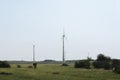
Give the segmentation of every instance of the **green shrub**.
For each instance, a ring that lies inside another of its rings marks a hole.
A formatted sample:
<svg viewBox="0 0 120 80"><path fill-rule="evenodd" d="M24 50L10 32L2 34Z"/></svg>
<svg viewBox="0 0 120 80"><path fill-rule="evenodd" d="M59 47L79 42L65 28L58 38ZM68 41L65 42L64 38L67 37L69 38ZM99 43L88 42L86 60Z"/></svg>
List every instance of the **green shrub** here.
<svg viewBox="0 0 120 80"><path fill-rule="evenodd" d="M100 68L104 68L103 62L99 61L95 61L91 64L93 64L94 68L99 69Z"/></svg>
<svg viewBox="0 0 120 80"><path fill-rule="evenodd" d="M112 69L112 65L108 62L105 62L104 64L104 68L105 70L109 70Z"/></svg>
<svg viewBox="0 0 120 80"><path fill-rule="evenodd" d="M21 65L17 65L17 68L21 68Z"/></svg>
<svg viewBox="0 0 120 80"><path fill-rule="evenodd" d="M0 68L10 68L11 67L9 63L6 61L0 61Z"/></svg>
<svg viewBox="0 0 120 80"><path fill-rule="evenodd" d="M103 68L106 70L112 69L111 68L111 64L109 62L103 61L94 61L93 64L94 68L98 69Z"/></svg>
<svg viewBox="0 0 120 80"><path fill-rule="evenodd" d="M114 67L113 72L119 74L120 74L120 65L118 65Z"/></svg>
<svg viewBox="0 0 120 80"><path fill-rule="evenodd" d="M116 59L113 59L112 62L113 72L119 74L120 74L120 60Z"/></svg>
<svg viewBox="0 0 120 80"><path fill-rule="evenodd" d="M64 63L63 62L62 66L70 66L68 64Z"/></svg>
<svg viewBox="0 0 120 80"><path fill-rule="evenodd" d="M90 61L86 60L82 60L80 61L76 61L74 67L77 68L83 68L90 69Z"/></svg>
<svg viewBox="0 0 120 80"><path fill-rule="evenodd" d="M115 66L120 65L120 60L117 59L113 59L112 62L112 67L117 67Z"/></svg>

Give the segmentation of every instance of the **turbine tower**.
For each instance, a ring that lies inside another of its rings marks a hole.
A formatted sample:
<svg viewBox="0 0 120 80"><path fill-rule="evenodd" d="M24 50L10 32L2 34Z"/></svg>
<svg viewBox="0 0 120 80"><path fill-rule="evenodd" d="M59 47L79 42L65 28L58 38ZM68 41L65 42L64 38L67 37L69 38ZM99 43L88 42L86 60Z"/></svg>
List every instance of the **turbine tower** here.
<svg viewBox="0 0 120 80"><path fill-rule="evenodd" d="M63 64L65 64L65 50L64 47L65 49L64 43L65 35L64 31L62 36L63 44Z"/></svg>
<svg viewBox="0 0 120 80"><path fill-rule="evenodd" d="M33 63L35 63L35 45L33 45Z"/></svg>
<svg viewBox="0 0 120 80"><path fill-rule="evenodd" d="M66 36L65 38L65 34L63 30L62 40L63 46L62 45L63 51L62 50L63 56L62 57L63 61L62 66L68 66L68 64L66 64L65 57L65 43L64 43Z"/></svg>
<svg viewBox="0 0 120 80"><path fill-rule="evenodd" d="M35 60L35 45L33 45L33 66L35 70L37 68L37 64Z"/></svg>

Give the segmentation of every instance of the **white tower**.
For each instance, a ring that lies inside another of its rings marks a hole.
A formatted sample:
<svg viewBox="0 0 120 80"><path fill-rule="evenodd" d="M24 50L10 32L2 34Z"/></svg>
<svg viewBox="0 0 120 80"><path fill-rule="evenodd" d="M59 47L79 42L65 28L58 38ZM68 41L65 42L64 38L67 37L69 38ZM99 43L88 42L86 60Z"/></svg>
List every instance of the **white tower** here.
<svg viewBox="0 0 120 80"><path fill-rule="evenodd" d="M35 45L33 45L33 63L35 63Z"/></svg>
<svg viewBox="0 0 120 80"><path fill-rule="evenodd" d="M65 62L65 51L64 47L65 49L64 42L65 36L64 31L62 36L63 42L63 56L62 57L63 61L63 65Z"/></svg>

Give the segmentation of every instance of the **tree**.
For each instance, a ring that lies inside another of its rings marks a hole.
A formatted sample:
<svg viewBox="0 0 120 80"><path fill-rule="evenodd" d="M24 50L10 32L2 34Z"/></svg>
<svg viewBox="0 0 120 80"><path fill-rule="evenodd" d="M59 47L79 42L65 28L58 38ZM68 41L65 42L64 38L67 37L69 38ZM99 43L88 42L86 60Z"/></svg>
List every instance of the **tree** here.
<svg viewBox="0 0 120 80"><path fill-rule="evenodd" d="M100 54L97 56L97 60L95 61L106 61L107 62L111 61L111 58L107 56L102 55L104 54Z"/></svg>

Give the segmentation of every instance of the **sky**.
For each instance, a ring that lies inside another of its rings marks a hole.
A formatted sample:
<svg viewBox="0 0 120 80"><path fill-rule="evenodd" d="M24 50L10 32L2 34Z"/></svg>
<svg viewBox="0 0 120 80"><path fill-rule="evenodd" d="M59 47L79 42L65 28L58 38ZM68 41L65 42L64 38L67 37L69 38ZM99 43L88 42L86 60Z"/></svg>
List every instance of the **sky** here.
<svg viewBox="0 0 120 80"><path fill-rule="evenodd" d="M101 53L112 58L119 58L120 60L120 0L0 0L0 60L23 60L32 61L33 45L34 43L35 45L35 50L36 60L39 61L48 59L57 60L62 60L62 39L63 29L65 32L66 37L65 40L65 56L66 60L70 60L85 59L89 56L94 59L96 59L97 55Z"/></svg>

